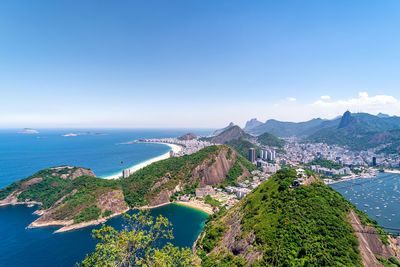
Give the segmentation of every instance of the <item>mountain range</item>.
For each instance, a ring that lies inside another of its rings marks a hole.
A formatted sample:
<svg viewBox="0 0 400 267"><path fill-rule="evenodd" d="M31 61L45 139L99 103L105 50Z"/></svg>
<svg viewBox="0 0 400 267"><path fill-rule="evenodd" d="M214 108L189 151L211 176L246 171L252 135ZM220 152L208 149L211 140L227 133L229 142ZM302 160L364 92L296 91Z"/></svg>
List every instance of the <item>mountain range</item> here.
<svg viewBox="0 0 400 267"><path fill-rule="evenodd" d="M351 113L347 110L342 116L330 120L318 118L303 122L285 122L271 119L263 123L255 119L248 121L244 129L245 132L254 135L259 135L267 132L280 137L290 137L295 136L309 142L321 142L349 147L354 150L361 150L385 145L381 152L392 153L398 153L400 150L400 117L380 113L377 115L373 115L366 113Z"/></svg>

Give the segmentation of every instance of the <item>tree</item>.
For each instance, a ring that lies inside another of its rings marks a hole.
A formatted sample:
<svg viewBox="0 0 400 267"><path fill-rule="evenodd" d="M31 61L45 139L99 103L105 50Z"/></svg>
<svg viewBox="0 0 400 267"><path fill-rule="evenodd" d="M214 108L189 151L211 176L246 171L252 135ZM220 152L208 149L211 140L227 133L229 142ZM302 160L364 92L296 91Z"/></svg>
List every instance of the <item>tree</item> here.
<svg viewBox="0 0 400 267"><path fill-rule="evenodd" d="M161 247L160 242L164 239L168 240L173 238L171 225L167 218L160 216L155 219L149 215L148 211L142 210L136 214L131 215L127 214L123 215L126 222L124 228L119 232L112 227L103 225L101 229L93 230L93 237L99 240L94 252L90 254L82 261L81 266L190 266L194 259L194 256L189 248L184 248L174 247L170 242Z"/></svg>

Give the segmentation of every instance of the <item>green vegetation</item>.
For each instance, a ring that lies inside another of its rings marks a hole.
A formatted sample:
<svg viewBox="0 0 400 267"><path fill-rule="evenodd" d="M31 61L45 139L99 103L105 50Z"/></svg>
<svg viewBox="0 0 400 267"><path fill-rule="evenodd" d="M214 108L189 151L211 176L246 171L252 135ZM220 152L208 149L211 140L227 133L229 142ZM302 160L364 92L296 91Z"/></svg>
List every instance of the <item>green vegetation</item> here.
<svg viewBox="0 0 400 267"><path fill-rule="evenodd" d="M239 137L239 138L231 140L225 143L226 145L230 146L235 149L238 153L242 155L243 157L248 158L248 151L250 148L254 148L256 149L256 153L258 156L260 149L260 148L256 146L245 138L243 137Z"/></svg>
<svg viewBox="0 0 400 267"><path fill-rule="evenodd" d="M330 160L320 158L316 160L315 160L308 164L309 165L318 165L322 167L330 169L334 169L338 170L344 167L338 163Z"/></svg>
<svg viewBox="0 0 400 267"><path fill-rule="evenodd" d="M229 160L230 160L232 153L232 149L229 148L227 152L226 159Z"/></svg>
<svg viewBox="0 0 400 267"><path fill-rule="evenodd" d="M125 214L126 224L124 228L119 232L112 227L103 225L101 229L97 230L93 230L93 237L99 241L94 252L86 256L86 257L79 266L191 266L191 262L195 259L189 248L178 248L169 243L161 247L154 245L164 240L169 240L173 238L171 229L171 225L167 219L161 216L155 219L148 215L148 211L140 211L139 213L131 215Z"/></svg>
<svg viewBox="0 0 400 267"><path fill-rule="evenodd" d="M358 210L342 196L330 187L318 182L292 189L288 187L296 177L296 172L292 169L280 170L280 171L250 194L236 206L230 210L209 220L203 232L204 237L198 241L197 247L204 266L215 266L217 262L224 262L225 266L242 266L243 260L247 262L249 253L261 253L262 258L253 262L253 266L362 266L361 258L358 249L358 241L351 224L346 220L351 208L356 211L362 223L374 225L373 221ZM229 251L220 243L223 235L230 227L226 222L235 217L235 221L240 220L241 233L233 239L238 240L254 235L254 242L248 241L249 251L240 257L240 250Z"/></svg>
<svg viewBox="0 0 400 267"><path fill-rule="evenodd" d="M112 216L112 211L110 210L105 210L105 211L102 216L103 217L105 218L110 216L111 214Z"/></svg>
<svg viewBox="0 0 400 267"><path fill-rule="evenodd" d="M216 162L215 158L211 158L213 159L208 163L209 168L210 167Z"/></svg>
<svg viewBox="0 0 400 267"><path fill-rule="evenodd" d="M98 219L101 213L101 209L95 205L89 207L87 207L83 210L76 216L74 218L74 223L86 222L89 221Z"/></svg>
<svg viewBox="0 0 400 267"><path fill-rule="evenodd" d="M283 140L267 132L264 133L257 137L257 141L262 145L277 147L282 148L285 144L286 142Z"/></svg>
<svg viewBox="0 0 400 267"><path fill-rule="evenodd" d="M382 257L378 255L375 255L376 259L386 267L396 267L400 266L400 262L394 257L391 257L387 260Z"/></svg>
<svg viewBox="0 0 400 267"><path fill-rule="evenodd" d="M12 184L7 186L7 187L1 189L0 192L0 200L2 200L4 199L17 189L19 188L19 186L20 182L15 182L17 183L12 183Z"/></svg>
<svg viewBox="0 0 400 267"><path fill-rule="evenodd" d="M186 185L184 189L182 191L178 191L173 194L170 198L171 203L172 202L176 200L181 196L188 194L194 196L195 196L195 191L199 186L199 184L197 183L193 184L190 184Z"/></svg>
<svg viewBox="0 0 400 267"><path fill-rule="evenodd" d="M220 206L220 202L217 200L213 199L210 195L206 195L204 199L206 204L209 204L210 205L214 208L219 208Z"/></svg>
<svg viewBox="0 0 400 267"><path fill-rule="evenodd" d="M237 182L237 178L241 176L243 173L243 169L239 162L240 161L236 161L234 165L231 168L226 175L226 178L223 184L225 185L223 186L231 185L235 185Z"/></svg>
<svg viewBox="0 0 400 267"><path fill-rule="evenodd" d="M254 170L256 170L256 166L247 160L240 156L238 156L236 161L226 175L226 179L221 184L225 187L229 185L234 185L238 182L238 178L242 175L244 171L243 168L247 169L247 171L251 172Z"/></svg>
<svg viewBox="0 0 400 267"><path fill-rule="evenodd" d="M101 210L96 205L97 200L103 195L114 190L121 190L121 186L118 180L109 180L87 176L81 176L72 181L74 187L77 193L70 195L63 201L61 205L54 209L53 218L61 220L68 218L74 220L74 223L84 222L98 219L101 214Z"/></svg>
<svg viewBox="0 0 400 267"><path fill-rule="evenodd" d="M34 201L43 203L38 209L53 209L52 218L56 220L73 219L75 223L83 222L98 219L101 214L100 208L96 206L97 199L102 195L115 190L121 190L121 185L119 181L113 180L108 180L84 175L72 180L68 178L61 178L61 175L73 173L77 168L66 168L56 169L47 169L40 171L29 177L12 184L9 186L0 190L0 196L9 194L14 191L21 192L18 196L18 201Z"/></svg>

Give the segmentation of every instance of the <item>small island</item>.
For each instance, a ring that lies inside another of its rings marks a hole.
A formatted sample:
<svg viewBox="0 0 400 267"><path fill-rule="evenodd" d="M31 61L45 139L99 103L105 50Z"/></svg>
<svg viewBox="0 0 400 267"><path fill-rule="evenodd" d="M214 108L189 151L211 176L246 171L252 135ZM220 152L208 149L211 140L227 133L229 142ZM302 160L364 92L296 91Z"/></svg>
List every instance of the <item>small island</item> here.
<svg viewBox="0 0 400 267"><path fill-rule="evenodd" d="M40 132L38 131L33 129L27 128L22 129L19 133L22 134L37 134Z"/></svg>

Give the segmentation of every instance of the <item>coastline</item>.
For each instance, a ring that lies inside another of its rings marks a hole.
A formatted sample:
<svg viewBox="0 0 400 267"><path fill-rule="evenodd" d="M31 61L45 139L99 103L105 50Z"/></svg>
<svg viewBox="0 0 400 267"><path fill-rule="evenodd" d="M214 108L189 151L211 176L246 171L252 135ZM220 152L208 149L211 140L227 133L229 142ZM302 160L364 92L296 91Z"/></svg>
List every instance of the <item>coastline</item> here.
<svg viewBox="0 0 400 267"><path fill-rule="evenodd" d="M199 201L186 201L188 202L180 201L171 202L174 204L180 205L196 209L201 211L210 215L214 214L213 209L210 205L204 203Z"/></svg>
<svg viewBox="0 0 400 267"><path fill-rule="evenodd" d="M58 233L66 232L100 224L107 222L111 218L122 215L130 210L135 210L152 209L173 204L179 205L195 209L210 215L214 214L213 208L209 205L197 200L186 202L180 201L168 202L152 206L147 206L147 205L140 207L128 208L121 212L117 212L107 217L95 220L73 224L73 220L52 220L40 222L36 221L31 222L26 228L27 229L47 227L54 226L59 226L61 227L53 232ZM22 202L17 202L15 203L2 203L1 207L2 206L23 205L27 205L28 207L32 205L39 205L42 203ZM35 214L38 210L33 213Z"/></svg>
<svg viewBox="0 0 400 267"><path fill-rule="evenodd" d="M387 173L391 173L400 174L400 170L394 170L384 169L384 172Z"/></svg>
<svg viewBox="0 0 400 267"><path fill-rule="evenodd" d="M166 143L155 142L151 142L153 143L166 145L170 147L170 150L166 153L161 155L142 162L134 165L126 169L129 169L131 174L153 163L162 160L167 159L170 157L170 153L171 149L174 153L176 153L180 152L183 148L179 145ZM123 176L122 175L122 171L106 177L102 177L102 178L107 179L118 179Z"/></svg>

